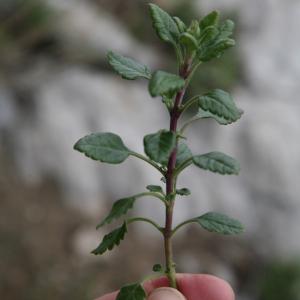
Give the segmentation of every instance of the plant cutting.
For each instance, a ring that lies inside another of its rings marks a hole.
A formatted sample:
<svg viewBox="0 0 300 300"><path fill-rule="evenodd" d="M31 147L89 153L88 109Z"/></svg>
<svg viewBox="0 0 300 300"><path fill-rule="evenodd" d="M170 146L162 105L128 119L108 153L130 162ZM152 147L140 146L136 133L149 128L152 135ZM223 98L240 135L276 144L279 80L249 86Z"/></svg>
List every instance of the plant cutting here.
<svg viewBox="0 0 300 300"><path fill-rule="evenodd" d="M110 132L93 133L82 138L75 144L74 148L92 159L103 163L118 164L123 162L130 156L140 159L158 171L162 185L148 185L145 190L135 195L123 198L115 202L106 218L97 225L97 229L111 223L116 220L122 218L122 225L105 235L99 245L91 252L96 255L101 255L119 245L126 235L132 223L145 222L151 225L163 236L164 242L165 265L155 264L152 269L160 276L167 276L170 286L176 288L176 271L173 259L172 240L177 232L183 227L191 223L196 223L205 230L223 235L237 234L243 231L243 227L240 222L225 215L215 212L208 212L202 215L191 218L175 226L173 224L173 215L174 205L177 197L185 197L191 194L188 188L177 188L177 182L179 177L186 168L192 166L223 175L237 175L240 170L239 163L233 158L226 154L216 151L203 154L193 154L187 144L186 129L196 121L208 119L212 119L221 125L228 125L239 120L243 112L237 107L229 93L220 89L212 90L203 95L198 95L184 100L186 91L195 72L202 64L216 58L220 58L224 51L235 45L235 41L231 38L234 28L234 24L230 19L220 24L219 13L215 10L199 21L194 19L188 26L177 17L173 17L156 5L150 3L149 8L154 29L161 40L173 46L177 58L178 73L174 74L161 70L153 71L143 64L132 59L110 51L107 56L108 61L112 68L123 78L129 80L143 79L148 81L148 89L151 96L160 98L169 118L168 128L161 129L157 132L145 135L143 142L145 155L128 148L119 136ZM128 212L133 208L136 201L145 196L151 197L160 201L165 212L165 218L163 226L144 216L127 217ZM146 298L146 293L143 287L143 281L126 285L120 289L117 300L125 300L132 299L141 300ZM197 113L189 120L182 123L182 117L192 107L197 108Z"/></svg>

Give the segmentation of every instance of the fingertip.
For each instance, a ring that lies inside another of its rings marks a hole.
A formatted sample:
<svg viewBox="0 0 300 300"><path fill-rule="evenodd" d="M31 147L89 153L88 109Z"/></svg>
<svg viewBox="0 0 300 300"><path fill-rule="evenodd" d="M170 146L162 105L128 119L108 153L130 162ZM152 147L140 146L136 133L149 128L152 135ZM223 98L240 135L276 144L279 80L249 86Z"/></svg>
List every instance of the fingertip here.
<svg viewBox="0 0 300 300"><path fill-rule="evenodd" d="M149 295L148 300L186 300L186 299L178 290L168 287L163 287L156 289Z"/></svg>

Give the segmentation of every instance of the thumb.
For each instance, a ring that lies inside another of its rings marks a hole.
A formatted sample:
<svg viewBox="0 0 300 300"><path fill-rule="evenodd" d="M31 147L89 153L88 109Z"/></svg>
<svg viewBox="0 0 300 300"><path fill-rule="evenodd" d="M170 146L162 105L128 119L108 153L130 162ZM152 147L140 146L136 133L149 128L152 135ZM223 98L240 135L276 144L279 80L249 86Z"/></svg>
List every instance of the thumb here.
<svg viewBox="0 0 300 300"><path fill-rule="evenodd" d="M177 290L173 288L166 287L162 287L157 289L156 289L149 295L148 300L186 300L186 298Z"/></svg>

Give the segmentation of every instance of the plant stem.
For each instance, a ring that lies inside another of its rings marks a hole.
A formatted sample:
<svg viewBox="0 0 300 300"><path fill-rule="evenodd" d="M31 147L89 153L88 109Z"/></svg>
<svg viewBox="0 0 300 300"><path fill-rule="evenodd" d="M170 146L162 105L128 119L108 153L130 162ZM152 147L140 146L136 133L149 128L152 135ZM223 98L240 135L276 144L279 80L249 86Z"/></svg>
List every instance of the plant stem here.
<svg viewBox="0 0 300 300"><path fill-rule="evenodd" d="M147 218L139 217L134 217L136 218L131 218L127 220L127 224L128 224L139 221L148 223L152 225L161 232L163 232L162 226L161 228L156 222L155 222Z"/></svg>
<svg viewBox="0 0 300 300"><path fill-rule="evenodd" d="M166 273L171 287L175 288L177 287L176 280L176 274L175 265L173 261L173 254L171 238L172 236L172 230L173 212L175 201L175 197L176 183L174 180L174 172L176 164L177 150L177 143L174 149L170 156L167 167L166 178L166 193L168 201L166 208L166 216L164 232L165 259L166 267ZM179 108L183 99L186 90L186 86L176 94L175 100L173 108L170 113L170 131L176 133L178 120L181 114L181 112ZM179 74L181 77L185 79L189 76L191 63L190 60L187 60L180 69Z"/></svg>

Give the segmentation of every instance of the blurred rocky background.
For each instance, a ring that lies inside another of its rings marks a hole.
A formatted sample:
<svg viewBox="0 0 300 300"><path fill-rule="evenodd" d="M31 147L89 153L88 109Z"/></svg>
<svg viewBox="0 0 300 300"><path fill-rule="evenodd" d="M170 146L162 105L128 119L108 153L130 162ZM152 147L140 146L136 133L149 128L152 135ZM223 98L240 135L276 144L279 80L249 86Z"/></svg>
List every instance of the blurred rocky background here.
<svg viewBox="0 0 300 300"><path fill-rule="evenodd" d="M114 200L143 191L146 184L159 184L160 175L141 162L131 159L116 167L98 164L73 151L72 146L81 137L90 132L109 131L119 134L130 148L142 151L142 137L166 126L167 114L159 100L149 98L145 81L125 82L112 73L105 59L106 52L110 49L133 57L153 68L174 69L174 57L170 48L159 41L151 27L146 0L0 0L0 298L4 300L67 299L92 299L125 283L136 281L149 272L154 262L163 262L161 239L146 226L131 226L128 236L118 249L102 257L94 257L90 253L107 231L95 231L95 226L107 213ZM237 103L246 112L240 122L228 127L221 127L210 121L200 122L187 132L194 153L217 150L231 154L240 161L242 168L240 177L222 177L193 169L185 172L179 184L192 189L192 196L177 200L175 222L212 210L227 213L241 220L247 228L245 235L230 238L207 234L193 225L186 228L174 241L178 270L182 272L206 272L221 276L232 284L239 300L300 300L300 184L300 105L298 97L300 90L300 38L298 30L300 23L300 2L296 0L184 0L156 0L157 4L185 20L202 16L213 9L221 9L223 16L235 19L237 46L223 57L200 68L192 84L191 93L199 93L217 87L231 91ZM154 216L160 223L164 216L159 205L145 200L140 201L136 214Z"/></svg>

